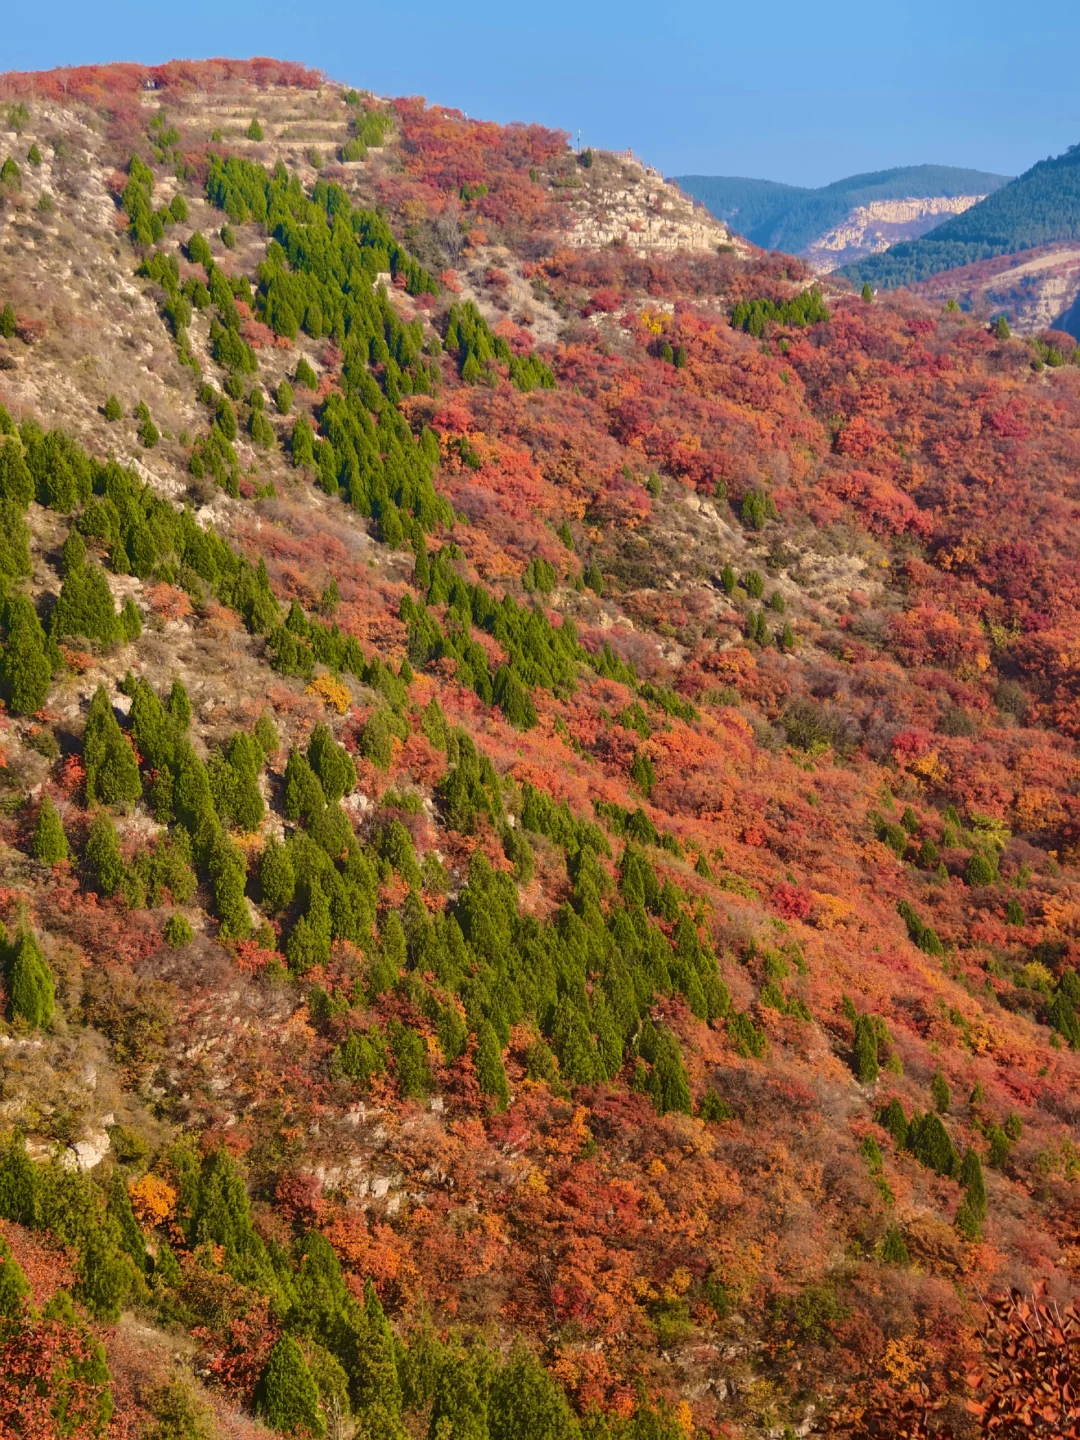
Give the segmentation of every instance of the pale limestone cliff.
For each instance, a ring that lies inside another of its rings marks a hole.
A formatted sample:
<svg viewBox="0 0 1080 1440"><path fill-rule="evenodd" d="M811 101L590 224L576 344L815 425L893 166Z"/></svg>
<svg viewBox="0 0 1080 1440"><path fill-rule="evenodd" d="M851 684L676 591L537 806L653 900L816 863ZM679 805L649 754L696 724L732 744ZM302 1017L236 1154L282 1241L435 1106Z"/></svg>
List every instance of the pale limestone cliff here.
<svg viewBox="0 0 1080 1440"><path fill-rule="evenodd" d="M947 216L961 213L985 197L980 195L914 198L879 201L853 209L844 220L816 240L803 251L803 257L819 272L827 273L870 254L882 252L899 241L919 238L940 224Z"/></svg>

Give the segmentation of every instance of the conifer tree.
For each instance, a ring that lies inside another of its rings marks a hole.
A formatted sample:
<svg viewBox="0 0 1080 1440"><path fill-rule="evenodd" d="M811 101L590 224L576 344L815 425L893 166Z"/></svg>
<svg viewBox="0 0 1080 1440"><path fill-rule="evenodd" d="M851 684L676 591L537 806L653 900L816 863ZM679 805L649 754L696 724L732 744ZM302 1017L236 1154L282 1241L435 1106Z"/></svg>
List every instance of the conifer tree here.
<svg viewBox="0 0 1080 1440"><path fill-rule="evenodd" d="M100 566L95 562L89 562L70 570L66 575L50 620L51 633L55 638L82 637L106 646L122 637L122 627L108 583Z"/></svg>
<svg viewBox="0 0 1080 1440"><path fill-rule="evenodd" d="M33 572L30 554L30 533L22 508L14 501L0 497L0 584L4 580L18 580L29 576Z"/></svg>
<svg viewBox="0 0 1080 1440"><path fill-rule="evenodd" d="M117 1229L119 1247L127 1254L138 1272L144 1272L147 1266L147 1254L144 1240L133 1212L130 1198L122 1170L116 1166L110 1180L107 1207L107 1215Z"/></svg>
<svg viewBox="0 0 1080 1440"><path fill-rule="evenodd" d="M123 412L119 401L115 394L110 394L104 407L104 416L107 421L111 423L121 419Z"/></svg>
<svg viewBox="0 0 1080 1440"><path fill-rule="evenodd" d="M910 1256L901 1231L897 1225L893 1224L889 1228L882 1240L879 1251L881 1261L885 1264L900 1267L907 1266L910 1262Z"/></svg>
<svg viewBox="0 0 1080 1440"><path fill-rule="evenodd" d="M23 1020L32 1028L47 1028L52 1021L54 1010L54 988L52 974L38 943L30 930L22 929L13 946L7 968L7 987L12 1015Z"/></svg>
<svg viewBox="0 0 1080 1440"><path fill-rule="evenodd" d="M26 1150L25 1135L17 1128L0 1155L0 1218L29 1227L36 1226L38 1218L38 1173Z"/></svg>
<svg viewBox="0 0 1080 1440"><path fill-rule="evenodd" d="M862 300L866 303L871 303L873 299L873 293L869 281L865 281L861 292Z"/></svg>
<svg viewBox="0 0 1080 1440"><path fill-rule="evenodd" d="M577 1440L581 1430L560 1386L519 1340L514 1345L508 1362L494 1377L488 1405L488 1432L491 1440Z"/></svg>
<svg viewBox="0 0 1080 1440"><path fill-rule="evenodd" d="M120 851L116 828L107 810L99 809L92 822L86 846L85 855L86 864L94 881L103 895L110 896L115 894L124 881L126 870Z"/></svg>
<svg viewBox="0 0 1080 1440"><path fill-rule="evenodd" d="M985 1219L987 1211L987 1195L980 1157L972 1146L966 1150L960 1169L959 1180L966 1193L966 1200L971 1212L977 1221Z"/></svg>
<svg viewBox="0 0 1080 1440"><path fill-rule="evenodd" d="M5 1238L0 1234L0 1334L24 1316L29 1304L31 1288L22 1269L13 1255Z"/></svg>
<svg viewBox="0 0 1080 1440"><path fill-rule="evenodd" d="M333 805L356 787L356 772L353 760L345 748L336 742L331 731L325 724L319 723L314 727L307 751L307 760L321 784L326 800Z"/></svg>
<svg viewBox="0 0 1080 1440"><path fill-rule="evenodd" d="M177 677L173 682L166 704L166 708L170 716L179 730L185 730L190 726L192 714L190 700L186 690L181 680Z"/></svg>
<svg viewBox="0 0 1080 1440"><path fill-rule="evenodd" d="M220 922L219 935L244 940L251 935L251 918L245 897L246 869L242 851L224 834L219 834L212 847L209 859L209 868L214 887L215 912Z"/></svg>
<svg viewBox="0 0 1080 1440"><path fill-rule="evenodd" d="M947 1114L951 1106L951 1092L942 1070L938 1067L933 1077L931 1087L931 1093L935 1109L940 1114Z"/></svg>
<svg viewBox="0 0 1080 1440"><path fill-rule="evenodd" d="M491 1097L499 1111L505 1111L509 1102L509 1088L498 1038L490 1021L484 1020L478 1029L478 1043L475 1061L476 1074L481 1092Z"/></svg>
<svg viewBox="0 0 1080 1440"><path fill-rule="evenodd" d="M442 1440L443 1436L452 1435L455 1440L489 1440L487 1416L489 1371L492 1367L481 1347L475 1346L470 1352L461 1351L447 1355L439 1369L435 1384L433 1402L428 1432L429 1440Z"/></svg>
<svg viewBox="0 0 1080 1440"><path fill-rule="evenodd" d="M7 600L4 609L6 637L0 668L10 710L16 714L33 714L44 704L50 686L52 667L48 657L46 637L31 601L23 596L14 596Z"/></svg>
<svg viewBox="0 0 1080 1440"><path fill-rule="evenodd" d="M77 1270L78 1281L75 1293L93 1317L104 1322L114 1322L119 1319L122 1306L133 1288L136 1278L131 1259L117 1246L115 1226L108 1224L93 1228L86 1241Z"/></svg>
<svg viewBox="0 0 1080 1440"><path fill-rule="evenodd" d="M45 796L40 807L32 844L32 852L36 858L49 865L59 864L70 857L70 850L60 817L50 797Z"/></svg>
<svg viewBox="0 0 1080 1440"><path fill-rule="evenodd" d="M101 804L119 806L131 804L141 796L141 783L134 754L118 724L107 692L100 685L91 702L83 739L83 761L86 772L86 796L88 805Z"/></svg>
<svg viewBox="0 0 1080 1440"><path fill-rule="evenodd" d="M259 874L262 893L262 902L265 908L272 913L279 913L287 909L293 900L296 883L294 869L288 848L271 836L267 841L261 856Z"/></svg>
<svg viewBox="0 0 1080 1440"><path fill-rule="evenodd" d="M245 133L246 137L250 140L257 142L262 141L264 137L263 130L257 116L254 116L251 121Z"/></svg>
<svg viewBox="0 0 1080 1440"><path fill-rule="evenodd" d="M856 1075L860 1083L866 1085L872 1084L878 1079L879 1071L878 1048L878 1037L873 1018L868 1015L860 1015L856 1021L854 1047L854 1066Z"/></svg>

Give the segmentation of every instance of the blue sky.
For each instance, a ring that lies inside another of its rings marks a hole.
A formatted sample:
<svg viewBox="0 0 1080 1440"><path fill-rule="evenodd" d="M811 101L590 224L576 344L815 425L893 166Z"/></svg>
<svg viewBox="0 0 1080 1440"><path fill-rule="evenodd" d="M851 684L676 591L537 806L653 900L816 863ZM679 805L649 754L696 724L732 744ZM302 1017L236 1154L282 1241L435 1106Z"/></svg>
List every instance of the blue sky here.
<svg viewBox="0 0 1080 1440"><path fill-rule="evenodd" d="M314 7L274 0L188 0L155 6L131 0L55 0L44 12L31 5L11 5L0 40L0 67L30 69L120 59L155 61L181 56L269 54L304 61L342 80L388 94L420 94L487 118L536 120L582 134L584 143L633 150L668 173L740 174L815 186L857 171L924 162L966 165L1012 174L1080 140L1080 86L1071 80L1080 43L1080 4L1057 0L1019 8L993 0L910 0L885 7L870 0L820 0L812 5L783 0L705 3L592 0L475 1L467 5L326 0Z"/></svg>

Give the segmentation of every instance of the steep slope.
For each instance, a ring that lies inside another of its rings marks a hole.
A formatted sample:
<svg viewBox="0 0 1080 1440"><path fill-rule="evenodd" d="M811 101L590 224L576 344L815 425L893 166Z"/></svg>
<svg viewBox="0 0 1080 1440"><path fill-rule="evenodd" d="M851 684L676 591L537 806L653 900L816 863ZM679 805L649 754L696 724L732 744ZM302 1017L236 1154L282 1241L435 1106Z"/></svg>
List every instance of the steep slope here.
<svg viewBox="0 0 1080 1440"><path fill-rule="evenodd" d="M480 1440L687 1440L694 1435L976 1433L1017 1390L1060 1435L1069 1393L1049 1390L1007 1298L989 1325L982 1297L1037 1285L1063 1305L1077 1289L1080 832L1075 746L1080 730L1080 366L1037 367L1030 346L908 297L883 303L817 293L800 261L730 244L622 156L574 156L561 134L358 93L277 61L216 62L9 77L0 222L0 684L0 960L0 1428L17 1434L478 1436ZM1005 1380L988 1365L1010 1343Z"/></svg>
<svg viewBox="0 0 1080 1440"><path fill-rule="evenodd" d="M781 185L774 182L699 176L678 177L680 186L717 216L760 247L800 254L821 271L828 271L889 246L897 240L914 238L939 224L941 214L958 214L1008 182L1006 177L955 167L924 165L851 176L816 189Z"/></svg>
<svg viewBox="0 0 1080 1440"><path fill-rule="evenodd" d="M1041 162L972 208L941 225L919 240L901 242L882 255L871 257L847 267L844 273L858 285L868 281L875 288L889 288L921 282L934 274L998 256L1020 252L1038 246L1080 238L1080 146L1074 146L1061 155Z"/></svg>
<svg viewBox="0 0 1080 1440"><path fill-rule="evenodd" d="M1077 313L1080 294L1080 246L1068 242L1023 251L941 273L913 288L918 294L942 304L952 300L977 317L989 319L1004 315L1011 328L1019 334L1034 335L1053 329L1080 338L1080 318Z"/></svg>

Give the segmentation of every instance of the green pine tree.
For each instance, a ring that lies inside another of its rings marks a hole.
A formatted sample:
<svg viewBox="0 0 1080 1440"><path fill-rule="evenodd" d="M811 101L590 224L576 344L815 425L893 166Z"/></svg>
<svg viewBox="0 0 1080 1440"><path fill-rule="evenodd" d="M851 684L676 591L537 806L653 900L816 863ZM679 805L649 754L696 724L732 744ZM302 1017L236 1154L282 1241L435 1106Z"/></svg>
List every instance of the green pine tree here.
<svg viewBox="0 0 1080 1440"><path fill-rule="evenodd" d="M497 1034L490 1021L484 1020L478 1029L478 1043L475 1061L476 1074L481 1092L493 1099L497 1110L505 1111L509 1103L509 1087Z"/></svg>
<svg viewBox="0 0 1080 1440"><path fill-rule="evenodd" d="M561 1387L519 1340L515 1343L507 1363L494 1378L488 1405L488 1429L490 1440L576 1440L581 1432ZM653 1432L642 1432L642 1440L652 1439Z"/></svg>
<svg viewBox="0 0 1080 1440"><path fill-rule="evenodd" d="M17 1128L0 1154L0 1217L31 1228L38 1223L38 1173L27 1152L24 1134Z"/></svg>
<svg viewBox="0 0 1080 1440"><path fill-rule="evenodd" d="M949 1112L951 1105L951 1092L945 1077L940 1067L938 1067L933 1077L931 1085L931 1093L935 1110L940 1114L945 1114Z"/></svg>
<svg viewBox="0 0 1080 1440"><path fill-rule="evenodd" d="M910 1256L901 1231L897 1225L893 1224L889 1228L882 1240L879 1247L879 1255L883 1264L899 1267L906 1267L910 1262Z"/></svg>
<svg viewBox="0 0 1080 1440"><path fill-rule="evenodd" d="M55 865L70 858L70 850L61 819L51 798L45 796L40 807L32 843L32 852L36 858L49 865Z"/></svg>
<svg viewBox="0 0 1080 1440"><path fill-rule="evenodd" d="M141 795L142 787L134 754L116 719L108 693L100 685L91 702L83 739L83 761L86 772L86 796L88 805L100 804L122 806L134 803Z"/></svg>
<svg viewBox="0 0 1080 1440"><path fill-rule="evenodd" d="M967 1202L977 1221L985 1219L987 1211L987 1195L980 1157L973 1147L969 1147L965 1153L960 1169L959 1181L965 1190Z"/></svg>
<svg viewBox="0 0 1080 1440"><path fill-rule="evenodd" d="M110 1180L107 1207L107 1215L116 1227L120 1247L130 1259L138 1272L144 1272L147 1267L147 1254L144 1239L133 1212L125 1178L120 1168L116 1166Z"/></svg>
<svg viewBox="0 0 1080 1440"><path fill-rule="evenodd" d="M106 810L99 809L92 822L85 850L86 865L94 882L103 895L111 896L119 890L125 878L126 868L121 854L116 830L112 818Z"/></svg>
<svg viewBox="0 0 1080 1440"><path fill-rule="evenodd" d="M867 1085L872 1084L877 1080L879 1073L878 1048L878 1036L871 1015L860 1015L855 1024L854 1065L856 1076L861 1084Z"/></svg>
<svg viewBox="0 0 1080 1440"><path fill-rule="evenodd" d="M115 1227L109 1223L93 1228L85 1244L77 1268L77 1284L75 1294L95 1319L111 1323L119 1319L121 1310L136 1283L136 1276L131 1259L117 1246Z"/></svg>
<svg viewBox="0 0 1080 1440"><path fill-rule="evenodd" d="M871 303L873 299L873 292L868 280L863 285L861 294L862 298L865 303Z"/></svg>
<svg viewBox="0 0 1080 1440"><path fill-rule="evenodd" d="M25 1316L29 1308L31 1288L22 1269L14 1257L6 1240L0 1235L0 1334L10 1327L13 1322L17 1323Z"/></svg>
<svg viewBox="0 0 1080 1440"><path fill-rule="evenodd" d="M7 967L7 986L12 1016L23 1020L32 1028L47 1028L51 1023L54 1011L54 989L52 973L34 936L29 930L23 929L13 945Z"/></svg>
<svg viewBox="0 0 1080 1440"><path fill-rule="evenodd" d="M51 682L52 666L48 657L47 640L33 605L25 596L13 596L5 603L4 612L6 639L0 665L0 674L12 713L25 715L37 712L46 700Z"/></svg>
<svg viewBox="0 0 1080 1440"><path fill-rule="evenodd" d="M104 408L104 418L111 423L122 419L123 412L119 401L115 394L110 394Z"/></svg>
<svg viewBox="0 0 1080 1440"><path fill-rule="evenodd" d="M257 142L262 141L264 137L264 133L257 116L254 115L245 133L247 139Z"/></svg>

